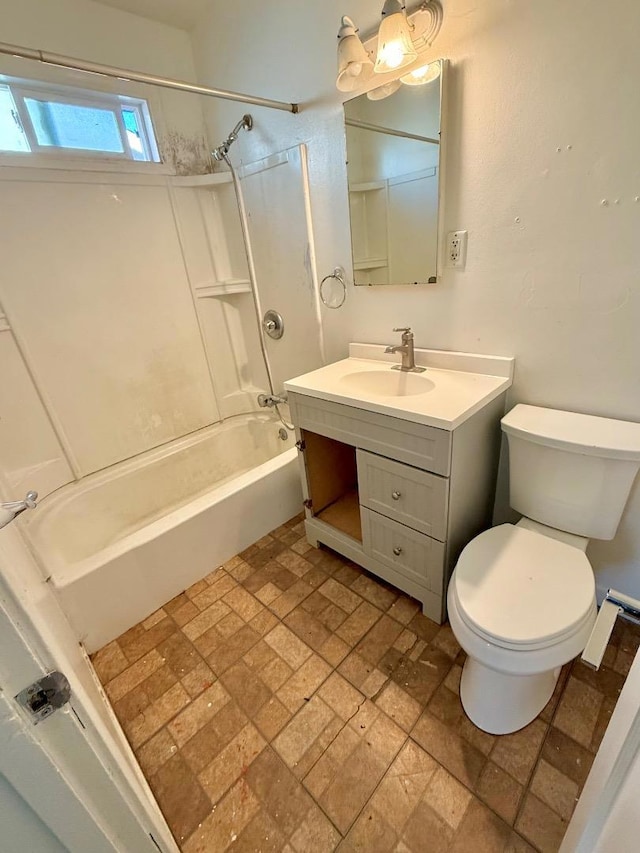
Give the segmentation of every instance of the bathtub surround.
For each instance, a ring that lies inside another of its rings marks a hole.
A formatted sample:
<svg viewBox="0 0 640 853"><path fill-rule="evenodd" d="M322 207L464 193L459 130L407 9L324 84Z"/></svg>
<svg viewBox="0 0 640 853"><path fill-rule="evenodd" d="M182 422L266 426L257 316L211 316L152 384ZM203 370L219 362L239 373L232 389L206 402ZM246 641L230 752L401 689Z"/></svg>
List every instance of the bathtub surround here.
<svg viewBox="0 0 640 853"><path fill-rule="evenodd" d="M533 4L445 0L443 27L425 59L450 59L447 129L449 140L443 231L468 230L467 270L444 269L441 284L430 288L351 288L341 311L322 310L329 361L346 357L348 341L368 339L387 344L390 326L412 324L419 345L451 350L493 352L516 357L518 364L511 400L640 421L638 376L640 305L640 246L635 236L640 209L637 170L638 126L628 105L635 102L640 59L635 44L640 12L633 3L621 3L603 15L601 4L593 0L581 4L578 17L572 5L543 0ZM243 0L234 4L211 3L191 32L199 78L302 103L298 117L254 110L258 130L238 143L242 159L255 159L294 142L307 142L319 276L339 265L350 271L351 262L342 106L335 88L335 34L342 14L350 14L365 33L379 25L379 3L368 0L299 4L288 28L281 27L291 8L282 0L270 3L268 13L258 0ZM640 489L636 487L615 541L591 544L588 551L602 589L610 586L640 596ZM218 133L235 119L227 105L217 102L206 107L207 125ZM506 499L504 472L498 520L504 520Z"/></svg>
<svg viewBox="0 0 640 853"><path fill-rule="evenodd" d="M0 336L3 370L0 382L3 410L0 425L0 467L8 493L36 487L42 497L75 478L211 422L214 405L174 220L164 167L146 166L146 174L118 168L121 173L23 168L15 158L1 169L4 214L11 210L4 239L11 242L0 301L7 319ZM167 26L82 0L27 0L3 11L3 39L48 49L188 79L196 76L187 34ZM149 99L156 133L165 159L186 166L187 148L193 155L189 168L200 172L205 148L203 118L198 98L121 83L122 89ZM1 72L57 83L113 91L113 82L9 57L0 58ZM124 362L128 366L128 388L137 399L133 412L113 397ZM152 397L156 397L156 412L147 410ZM134 422L133 434L125 421Z"/></svg>
<svg viewBox="0 0 640 853"><path fill-rule="evenodd" d="M26 160L3 159L0 170L6 241L11 244L0 294L0 352L5 368L0 376L0 395L4 401L0 430L0 471L8 497L34 487L42 498L73 481L200 430L220 420L258 410L257 395L268 388L237 201L229 174L199 175L211 168L207 145L205 168L183 153L195 151L204 134L201 98L138 85L133 93L148 98L165 163L159 165L64 161L51 162L52 168L21 168ZM287 321L286 341L269 346L277 392L285 378L320 365L322 356L304 148L298 146L245 168L246 212L252 223L255 267L266 307L280 304ZM185 32L94 3L75 0L28 0L3 18L3 37L14 42L188 80L196 79L189 42ZM39 77L48 83L112 89L115 82L4 56L0 58L0 72ZM273 207L295 220L291 229L271 215ZM166 153L180 135L184 151Z"/></svg>
<svg viewBox="0 0 640 853"><path fill-rule="evenodd" d="M392 851L419 852L428 831L430 849L460 853L471 850L557 851L639 643L638 628L617 624L602 671L594 673L578 661L565 667L551 702L529 726L513 735L497 738L474 727L464 715L458 693L464 657L448 626L441 627L421 615L415 602L334 553L309 547L298 515L214 571L93 656L93 663L181 849L187 853L210 853L230 846L239 850Z"/></svg>

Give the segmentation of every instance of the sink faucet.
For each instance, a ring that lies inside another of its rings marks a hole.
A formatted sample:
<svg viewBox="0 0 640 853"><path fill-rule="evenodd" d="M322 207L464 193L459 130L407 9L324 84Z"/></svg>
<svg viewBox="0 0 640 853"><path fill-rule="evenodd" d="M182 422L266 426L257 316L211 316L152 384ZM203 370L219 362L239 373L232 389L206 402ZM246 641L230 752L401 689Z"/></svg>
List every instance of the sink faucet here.
<svg viewBox="0 0 640 853"><path fill-rule="evenodd" d="M402 332L402 344L397 346L389 346L383 351L386 353L395 353L400 352L402 355L402 360L400 365L394 365L393 369L405 372L424 372L426 368L420 367L416 367L414 353L414 336L410 327L393 328L393 332Z"/></svg>

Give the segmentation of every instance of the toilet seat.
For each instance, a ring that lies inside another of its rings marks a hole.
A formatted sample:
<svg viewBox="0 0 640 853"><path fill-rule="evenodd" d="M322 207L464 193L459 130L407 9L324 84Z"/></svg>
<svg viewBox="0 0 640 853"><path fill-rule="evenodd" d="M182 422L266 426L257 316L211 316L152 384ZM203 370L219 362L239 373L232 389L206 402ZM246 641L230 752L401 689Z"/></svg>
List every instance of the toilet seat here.
<svg viewBox="0 0 640 853"><path fill-rule="evenodd" d="M553 645L580 631L586 622L592 619L595 596L595 580L591 565L581 549L524 528L505 524L482 533L467 545L460 556L452 580L452 589L460 616L470 629L490 643L512 650L534 650Z"/></svg>

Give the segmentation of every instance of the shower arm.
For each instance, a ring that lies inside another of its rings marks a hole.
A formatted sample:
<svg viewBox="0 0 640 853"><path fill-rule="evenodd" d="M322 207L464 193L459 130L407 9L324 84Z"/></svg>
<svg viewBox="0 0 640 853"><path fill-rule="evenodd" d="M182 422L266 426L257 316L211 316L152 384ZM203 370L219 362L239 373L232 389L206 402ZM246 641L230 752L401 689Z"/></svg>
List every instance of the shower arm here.
<svg viewBox="0 0 640 853"><path fill-rule="evenodd" d="M234 101L295 113L299 113L299 104L289 103L190 83L172 78L126 69L23 46L0 42L0 54L37 61L46 64L118 79L127 82L138 82L185 92Z"/></svg>
<svg viewBox="0 0 640 853"><path fill-rule="evenodd" d="M220 162L226 159L231 146L238 138L239 131L243 129L249 132L253 127L253 117L249 114L245 114L242 118L236 125L227 138L216 148L211 152L213 157ZM232 167L228 162L230 169Z"/></svg>

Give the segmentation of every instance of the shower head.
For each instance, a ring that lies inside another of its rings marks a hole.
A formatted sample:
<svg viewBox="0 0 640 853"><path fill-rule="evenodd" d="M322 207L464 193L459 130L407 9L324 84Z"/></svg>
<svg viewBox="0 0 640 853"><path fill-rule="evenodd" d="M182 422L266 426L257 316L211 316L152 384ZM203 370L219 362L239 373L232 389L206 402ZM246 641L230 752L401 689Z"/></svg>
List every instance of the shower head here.
<svg viewBox="0 0 640 853"><path fill-rule="evenodd" d="M221 161L225 160L231 146L235 142L238 137L239 132L243 129L249 131L253 128L253 120L251 114L245 114L242 118L236 125L224 142L212 151L212 155L216 160Z"/></svg>

